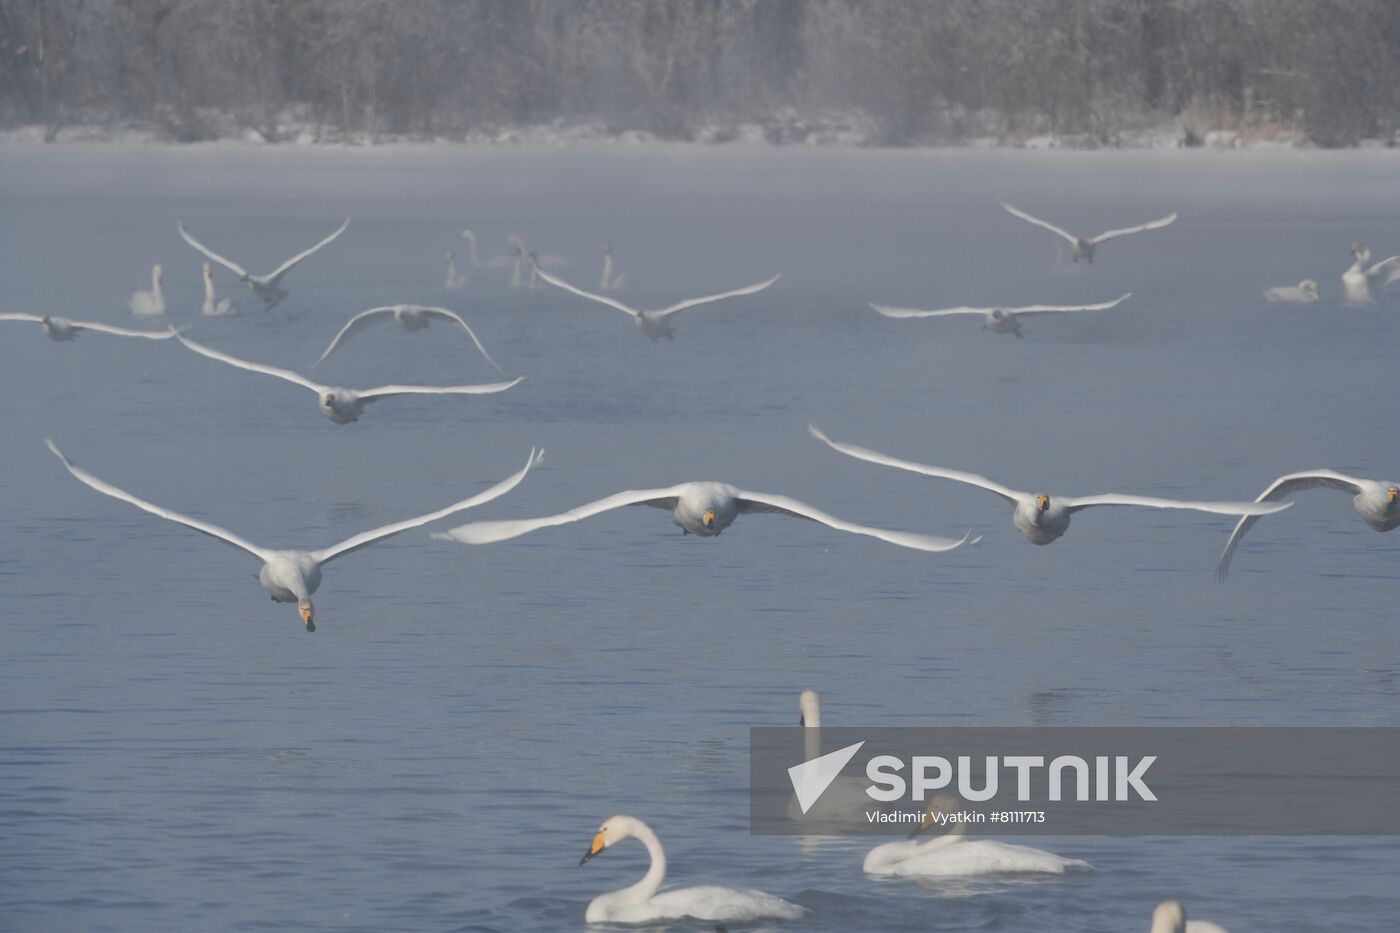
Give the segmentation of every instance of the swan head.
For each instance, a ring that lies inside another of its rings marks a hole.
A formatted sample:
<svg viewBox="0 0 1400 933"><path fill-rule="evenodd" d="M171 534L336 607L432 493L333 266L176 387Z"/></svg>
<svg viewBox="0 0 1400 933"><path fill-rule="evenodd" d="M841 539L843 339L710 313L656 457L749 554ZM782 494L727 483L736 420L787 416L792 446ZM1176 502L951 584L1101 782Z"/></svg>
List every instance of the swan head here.
<svg viewBox="0 0 1400 933"><path fill-rule="evenodd" d="M1048 511L1051 505L1049 496L1045 494L1039 494L1036 499L1036 505L1038 510L1042 512Z"/></svg>
<svg viewBox="0 0 1400 933"><path fill-rule="evenodd" d="M207 280L212 279L212 267L210 263L204 262L202 270L203 278Z"/></svg>
<svg viewBox="0 0 1400 933"><path fill-rule="evenodd" d="M705 511L703 515L703 523L706 528L710 530L714 530L716 526L716 513L714 509L710 508Z"/></svg>
<svg viewBox="0 0 1400 933"><path fill-rule="evenodd" d="M1350 254L1359 262L1364 264L1369 261L1371 253L1368 247L1359 241L1354 241L1351 247Z"/></svg>
<svg viewBox="0 0 1400 933"><path fill-rule="evenodd" d="M160 263L154 265L153 270L153 280L159 285L163 280L163 267Z"/></svg>
<svg viewBox="0 0 1400 933"><path fill-rule="evenodd" d="M1318 284L1315 280L1309 279L1305 279L1300 284L1300 290L1311 298L1316 299L1319 295Z"/></svg>
<svg viewBox="0 0 1400 933"><path fill-rule="evenodd" d="M589 849L581 859L579 864L583 865L608 847L632 836L634 825L637 821L630 817L618 815L611 817L602 824L596 832Z"/></svg>
<svg viewBox="0 0 1400 933"><path fill-rule="evenodd" d="M1186 920L1186 913L1184 907L1177 900L1167 900L1158 905L1154 911L1151 929L1152 933L1178 933L1185 930Z"/></svg>
<svg viewBox="0 0 1400 933"><path fill-rule="evenodd" d="M301 597L298 601L298 608L307 632L314 632L316 628L314 621L314 608L311 600L307 597Z"/></svg>
<svg viewBox="0 0 1400 933"><path fill-rule="evenodd" d="M816 728L821 726L821 706L819 694L815 690L805 689L800 694L799 702L800 716L799 722L800 726Z"/></svg>
<svg viewBox="0 0 1400 933"><path fill-rule="evenodd" d="M1392 486L1387 490L1386 501L1389 506L1394 507L1400 500L1400 487Z"/></svg>
<svg viewBox="0 0 1400 933"><path fill-rule="evenodd" d="M937 822L940 815L945 817L960 811L961 805L958 798L950 794L939 794L932 798L927 805L921 821L910 833L908 838L913 839L925 831Z"/></svg>

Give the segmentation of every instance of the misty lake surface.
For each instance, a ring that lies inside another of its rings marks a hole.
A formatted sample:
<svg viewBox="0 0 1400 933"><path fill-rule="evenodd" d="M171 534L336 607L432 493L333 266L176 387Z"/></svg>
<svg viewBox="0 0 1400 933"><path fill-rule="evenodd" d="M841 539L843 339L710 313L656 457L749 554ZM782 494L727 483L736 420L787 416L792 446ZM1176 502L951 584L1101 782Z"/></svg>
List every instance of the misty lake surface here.
<svg viewBox="0 0 1400 933"><path fill-rule="evenodd" d="M1400 163L1392 152L858 152L679 147L286 149L279 148L0 147L0 305L131 325L127 300L163 262L171 320L219 350L305 372L351 313L399 301L444 304L463 313L508 374L529 377L504 395L384 400L349 427L328 422L305 389L202 359L176 345L91 335L54 345L32 325L0 324L0 574L5 672L0 681L0 927L16 930L580 930L589 899L640 879L647 857L633 841L578 867L600 821L623 812L649 821L669 854L668 884L756 887L811 909L791 930L1145 932L1153 905L1170 896L1234 931L1380 931L1400 918L1400 843L1390 838L1036 838L1031 844L1092 862L1097 872L1071 878L932 882L875 880L860 871L870 841L751 837L747 826L748 728L797 724L799 690L820 689L827 725L1400 725L1399 536L1369 531L1340 492L1310 491L1247 537L1225 587L1211 576L1232 519L1195 513L1106 508L1080 514L1064 540L1036 548L1012 529L1009 508L988 492L853 461L811 440L806 425L895 456L979 472L1028 491L1249 499L1280 473L1323 466L1383 479L1400 475L1400 291L1360 311L1338 303L1352 240L1400 253ZM247 555L82 487L42 446L46 436L102 479L270 546L317 547L460 499L517 470L533 445L549 454L517 490L456 520L543 516L618 491L706 478L795 497L854 522L985 540L947 555L918 553L779 516L744 515L717 540L683 536L663 511L631 509L473 549L414 531L328 565L309 636L291 606L270 603ZM436 326L425 333L368 330L312 374L342 384L487 382L497 378L461 334ZM585 288L597 286L603 242L612 241L627 301L651 307L784 274L766 293L680 314L674 341L647 342L622 314L549 287L510 289L505 237L513 231ZM201 321L200 257L176 236L177 217L210 246L262 273L331 230L348 213L349 232L287 276L290 298L269 314L223 269L215 281L241 313ZM1099 301L1134 293L1114 311L1029 319L1022 339L981 330L977 319L885 320L868 303L921 307ZM1092 267L1074 264L1053 236L1006 215L999 199L1086 234L1180 211L1175 226L1105 244ZM477 232L483 264L463 291L443 289L442 263L464 226ZM1311 277L1322 283L1316 306L1266 305L1261 290Z"/></svg>

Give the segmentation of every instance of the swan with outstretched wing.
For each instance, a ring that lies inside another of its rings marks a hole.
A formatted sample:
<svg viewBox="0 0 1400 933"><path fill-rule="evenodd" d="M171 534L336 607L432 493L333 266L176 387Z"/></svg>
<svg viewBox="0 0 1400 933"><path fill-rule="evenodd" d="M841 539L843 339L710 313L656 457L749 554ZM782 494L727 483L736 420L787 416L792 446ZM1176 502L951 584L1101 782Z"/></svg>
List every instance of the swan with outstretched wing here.
<svg viewBox="0 0 1400 933"><path fill-rule="evenodd" d="M338 238L349 225L350 219L348 215L340 226L332 233L311 247L288 259L267 275L253 275L238 264L216 253L196 239L188 232L181 221L177 220L177 228L180 235L186 242L210 260L223 266L238 275L241 282L246 283L256 296L265 303L265 310L269 310L281 302L289 293L280 284L284 275L301 262Z"/></svg>
<svg viewBox="0 0 1400 933"><path fill-rule="evenodd" d="M1108 240L1142 232L1163 228L1174 222L1178 216L1175 212L1164 217L1131 227L1109 230L1092 237L1085 238L1077 236L1047 221L1035 217L1002 201L1003 208L1011 214L1027 222L1052 232L1068 241L1074 249L1073 261L1078 262L1081 258L1092 265L1097 247Z"/></svg>

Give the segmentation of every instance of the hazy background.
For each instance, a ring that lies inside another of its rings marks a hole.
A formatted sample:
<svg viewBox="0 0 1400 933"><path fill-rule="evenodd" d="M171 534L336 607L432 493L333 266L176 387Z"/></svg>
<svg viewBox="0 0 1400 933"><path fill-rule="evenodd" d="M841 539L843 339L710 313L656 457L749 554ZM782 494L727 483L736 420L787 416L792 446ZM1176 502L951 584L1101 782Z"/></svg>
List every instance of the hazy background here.
<svg viewBox="0 0 1400 933"><path fill-rule="evenodd" d="M774 141L845 141L889 145L984 139L1012 143L1051 133L1083 146L1129 143L1146 128L1163 127L1172 143L1199 144L1212 132L1340 147L1365 139L1393 140L1400 118L1400 5L1390 0L678 0L662 3L598 0L0 0L0 126L39 125L52 137L69 124L138 127L180 141L253 133L270 140L489 135L542 124L585 124L604 136L639 130L672 139L721 140L740 132Z"/></svg>

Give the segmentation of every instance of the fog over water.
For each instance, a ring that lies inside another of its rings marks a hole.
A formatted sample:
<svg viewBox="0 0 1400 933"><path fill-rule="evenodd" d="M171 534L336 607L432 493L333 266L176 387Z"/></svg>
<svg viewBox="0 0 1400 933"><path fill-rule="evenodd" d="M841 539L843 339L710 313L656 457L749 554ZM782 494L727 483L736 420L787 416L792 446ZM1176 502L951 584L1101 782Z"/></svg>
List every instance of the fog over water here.
<svg viewBox="0 0 1400 933"><path fill-rule="evenodd" d="M748 727L796 724L798 691L821 689L828 725L1400 725L1395 536L1369 531L1340 492L1310 491L1250 532L1223 587L1211 575L1232 520L1190 512L1108 509L1080 513L1064 539L1042 549L1023 540L995 495L843 458L807 436L810 421L840 440L1054 494L1130 492L1187 498L1250 499L1282 472L1325 466L1374 478L1400 478L1396 420L1400 291L1363 310L1340 304L1340 275L1358 238L1384 257L1400 251L1393 153L827 151L692 147L278 149L0 146L0 305L133 326L126 300L163 262L170 320L214 348L305 373L351 313L400 300L445 305L464 314L517 387L499 396L384 400L349 427L326 421L305 389L201 359L172 342L85 336L55 345L31 325L0 324L0 587L6 664L0 682L0 929L581 930L587 901L640 878L646 855L631 842L577 867L599 822L617 812L647 819L668 849L670 883L756 887L811 908L791 929L1140 932L1168 896L1233 930L1373 932L1395 924L1400 847L1393 839L1051 838L1034 844L1093 863L1096 874L1051 881L928 883L869 879L860 872L866 841L750 837L747 823ZM549 453L519 488L468 518L531 518L624 490L706 478L795 497L853 522L985 540L950 554L923 554L778 516L744 515L717 540L683 536L663 511L629 508L493 546L469 548L411 532L328 565L309 636L291 606L270 603L249 557L80 486L42 446L46 436L102 479L270 546L319 547L469 495L517 470L533 445ZM474 229L485 262L517 232L564 277L592 288L611 240L628 302L651 307L784 274L766 293L679 314L674 341L647 342L621 314L551 288L509 289L509 266L487 262L461 291L443 289L443 253ZM435 326L424 334L368 330L314 372L345 384L485 382L498 378L460 335ZM349 231L286 277L290 298L269 314L222 269L215 282L241 313L201 321L200 257L176 236L176 219L217 250L265 272L349 215ZM1099 302L1132 291L1114 311L1028 319L1022 340L981 330L975 319L889 321L867 307ZM1091 268L997 205L1001 199L1085 234L1180 212L1172 227L1104 244ZM1309 277L1321 282L1321 303L1269 306L1261 291Z"/></svg>

